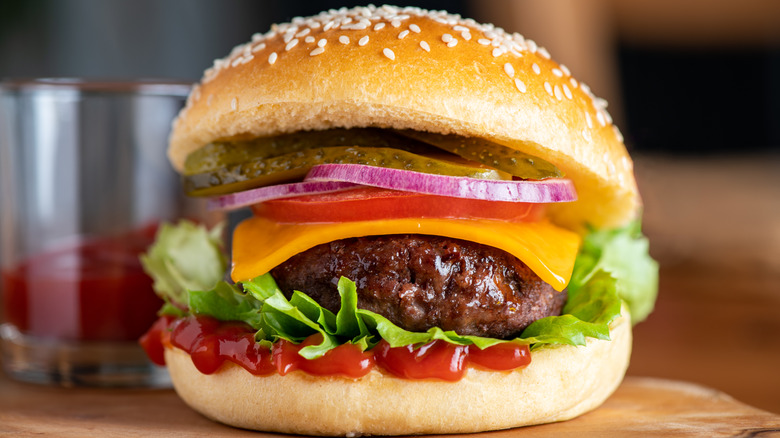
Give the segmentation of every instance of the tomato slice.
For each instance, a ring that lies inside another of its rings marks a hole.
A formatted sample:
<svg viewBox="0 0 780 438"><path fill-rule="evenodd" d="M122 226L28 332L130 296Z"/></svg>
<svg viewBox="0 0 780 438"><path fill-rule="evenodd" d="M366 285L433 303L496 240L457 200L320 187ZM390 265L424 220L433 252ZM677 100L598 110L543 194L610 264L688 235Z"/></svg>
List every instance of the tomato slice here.
<svg viewBox="0 0 780 438"><path fill-rule="evenodd" d="M415 217L436 218L476 218L518 222L532 222L540 220L544 215L545 204L504 202L446 197L371 187L361 187L344 191L315 195L308 195L263 202L252 207L253 214L284 223L344 222L385 219L394 219Z"/></svg>

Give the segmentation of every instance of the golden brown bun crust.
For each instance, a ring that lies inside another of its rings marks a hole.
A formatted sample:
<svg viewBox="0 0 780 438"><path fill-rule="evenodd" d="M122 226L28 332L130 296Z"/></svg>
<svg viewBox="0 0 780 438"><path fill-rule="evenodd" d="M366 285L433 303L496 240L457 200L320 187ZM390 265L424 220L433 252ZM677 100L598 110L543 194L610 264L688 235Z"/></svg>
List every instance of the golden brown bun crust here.
<svg viewBox="0 0 780 438"><path fill-rule="evenodd" d="M575 226L587 221L598 227L619 225L634 217L640 204L630 159L602 100L594 97L586 86L576 81L565 67L550 60L546 50L517 34L510 35L498 28L438 12L386 7L334 11L275 27L266 35L257 35L206 72L202 84L194 88L187 106L174 126L169 154L174 166L181 171L186 154L216 139L257 137L301 130L370 126L418 130L484 137L538 155L558 165L576 184L581 202L557 206L552 210L560 224ZM351 23L342 24L349 16Z"/></svg>
<svg viewBox="0 0 780 438"><path fill-rule="evenodd" d="M546 348L533 352L531 365L524 369L507 373L469 369L466 376L457 382L407 380L393 377L376 370L358 380L316 377L297 371L284 376L257 377L229 362L211 376L199 373L186 352L173 348L166 349L166 360L176 391L187 404L209 418L238 427L267 431L311 435L335 435L358 434L388 435L462 433L501 429L566 420L598 407L620 384L628 364L631 348L631 325L628 317L622 317L611 326L611 341L588 339L585 347L561 346Z"/></svg>

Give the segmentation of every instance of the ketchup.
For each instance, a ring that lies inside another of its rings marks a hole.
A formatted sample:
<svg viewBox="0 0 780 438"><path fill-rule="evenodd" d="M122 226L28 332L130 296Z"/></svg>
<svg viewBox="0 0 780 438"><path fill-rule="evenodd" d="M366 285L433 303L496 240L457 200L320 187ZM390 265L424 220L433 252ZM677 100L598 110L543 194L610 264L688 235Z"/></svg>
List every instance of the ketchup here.
<svg viewBox="0 0 780 438"><path fill-rule="evenodd" d="M197 369L204 374L210 374L216 371L226 360L236 363L254 375L267 375L276 370L271 361L271 352L256 342L254 336L255 331L248 325L242 322L221 322L211 317L205 316L199 316L176 320L175 324L169 325L170 330L170 344L188 352Z"/></svg>
<svg viewBox="0 0 780 438"><path fill-rule="evenodd" d="M105 239L71 245L35 255L10 269L2 271L2 286L4 301L5 320L13 324L23 333L35 336L71 340L102 341L129 341L137 339L156 320L156 313L162 303L152 289L152 279L145 274L137 257L153 242L156 226L150 226L134 232Z"/></svg>
<svg viewBox="0 0 780 438"><path fill-rule="evenodd" d="M384 339L371 350L363 352L357 345L343 344L329 351L319 358L308 360L300 355L299 350L308 345L316 345L322 343L322 335L316 334L308 337L304 342L297 344L284 340L279 340L269 349L254 341L254 329L242 322L222 322L208 316L189 316L184 318L161 317L141 339L141 343L154 363L164 365L163 348L168 343L189 353L196 368L204 374L215 373L227 359L256 375L269 375L275 372L282 375L298 370L317 376L342 376L350 378L359 378L365 376L376 366L397 377L409 379L436 379L448 381L458 381L463 377L469 365L496 371L507 371L527 366L531 360L528 346L511 343L504 343L481 350L473 346L463 346L437 340L416 348L412 346L392 347Z"/></svg>
<svg viewBox="0 0 780 438"><path fill-rule="evenodd" d="M281 340L274 345L273 352L273 361L279 374L283 375L296 370L300 370L312 375L326 376L337 375L353 378L363 377L371 371L375 364L374 355L369 351L364 352L357 345L349 344L342 344L327 352L321 357L309 360L300 355L299 352L304 346L321 344L323 338L321 334L316 334L309 337L303 342L297 345L285 340Z"/></svg>
<svg viewBox="0 0 780 438"><path fill-rule="evenodd" d="M377 361L385 370L399 377L414 379L436 378L449 381L456 381L461 379L465 372L466 357L468 350L466 346L456 345L439 340L435 340L415 349L413 345L391 348L387 341L383 340L375 347Z"/></svg>

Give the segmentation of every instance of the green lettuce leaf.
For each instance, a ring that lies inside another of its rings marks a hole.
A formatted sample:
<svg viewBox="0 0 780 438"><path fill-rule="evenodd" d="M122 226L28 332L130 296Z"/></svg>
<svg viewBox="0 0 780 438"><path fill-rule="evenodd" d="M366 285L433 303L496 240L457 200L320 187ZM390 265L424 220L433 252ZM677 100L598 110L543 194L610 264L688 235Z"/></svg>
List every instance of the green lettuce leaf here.
<svg viewBox="0 0 780 438"><path fill-rule="evenodd" d="M585 237L574 267L573 274L567 290L570 294L574 293L600 271L607 272L616 279L615 287L620 297L627 302L634 324L642 321L652 312L657 295L658 283L658 263L650 257L648 240L641 234L639 221L637 221L625 227L612 230L591 230Z"/></svg>
<svg viewBox="0 0 780 438"><path fill-rule="evenodd" d="M152 277L154 290L168 305L163 310L170 314L175 314L177 309L186 309L189 300L188 291L212 289L223 277L227 266L227 260L223 252L221 237L223 226L217 226L210 231L204 226L188 221L182 221L175 225L163 223L158 231L154 244L150 246L146 253L140 256L140 260L146 273Z"/></svg>
<svg viewBox="0 0 780 438"><path fill-rule="evenodd" d="M261 302L246 294L237 287L224 281L219 281L212 289L205 291L189 291L189 311L195 314L206 314L223 321L244 321L256 329L260 326L262 302Z"/></svg>
<svg viewBox="0 0 780 438"><path fill-rule="evenodd" d="M365 350L371 348L384 338L392 346L420 345L435 340L484 348L504 342L531 344L534 349L553 344L584 345L587 338L609 339L609 324L620 315L622 299L637 308L640 316L647 314L652 307L657 279L657 266L647 253L647 241L639 234L637 226L611 231L592 231L584 240L568 290L569 297L561 315L544 318L534 322L516 339L504 340L474 336L461 336L454 332L433 328L425 332L412 332L399 327L381 315L357 307L357 292L354 282L342 277L336 286L341 298L341 306L336 314L324 308L304 293L296 290L288 300L279 288L271 275L266 274L237 285L221 281L225 267L225 260L216 241L216 233L208 233L205 229L184 223L160 233L158 241L146 257L145 265L167 303L170 312L204 314L223 320L244 321L256 329L256 340L267 345L282 339L297 343L316 333L322 334L322 343L302 348L300 354L309 359L319 357L339 345L352 342ZM198 271L198 279L186 282L179 279L193 271ZM173 246L180 242L189 245L189 251L182 251Z"/></svg>
<svg viewBox="0 0 780 438"><path fill-rule="evenodd" d="M523 331L521 338L525 339L534 344L535 349L547 344L585 345L586 337L609 340L609 324L620 314L621 302L617 294L616 281L611 275L603 271L598 271L589 278L587 282L574 292L570 292L568 301L563 310L562 315L543 318L534 322Z"/></svg>

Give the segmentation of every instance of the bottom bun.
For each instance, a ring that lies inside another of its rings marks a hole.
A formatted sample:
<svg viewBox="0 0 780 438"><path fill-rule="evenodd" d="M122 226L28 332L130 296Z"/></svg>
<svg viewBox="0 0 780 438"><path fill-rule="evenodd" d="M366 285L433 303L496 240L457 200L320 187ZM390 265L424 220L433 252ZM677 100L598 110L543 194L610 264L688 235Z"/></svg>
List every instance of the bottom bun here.
<svg viewBox="0 0 780 438"><path fill-rule="evenodd" d="M548 347L532 352L532 363L524 369L508 372L484 371L470 368L463 379L455 383L432 380L410 380L393 377L375 369L364 377L356 380L339 377L316 377L297 371L284 376L276 374L264 377L255 376L228 361L215 374L205 375L196 370L187 352L174 348L167 348L165 357L175 389L187 404L209 418L236 427L266 431L310 435L391 435L461 433L486 431L567 420L598 407L619 386L628 365L632 340L630 319L626 316L613 322L610 341L588 339L586 347L562 346Z"/></svg>

